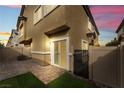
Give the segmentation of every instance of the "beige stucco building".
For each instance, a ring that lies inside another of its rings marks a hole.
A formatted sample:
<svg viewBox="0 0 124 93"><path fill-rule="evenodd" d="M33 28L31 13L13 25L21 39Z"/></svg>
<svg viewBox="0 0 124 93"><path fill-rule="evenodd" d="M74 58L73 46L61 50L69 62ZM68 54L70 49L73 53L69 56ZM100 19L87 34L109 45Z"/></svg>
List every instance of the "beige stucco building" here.
<svg viewBox="0 0 124 93"><path fill-rule="evenodd" d="M124 42L124 19L123 19L116 32L117 34L117 38L120 43Z"/></svg>
<svg viewBox="0 0 124 93"><path fill-rule="evenodd" d="M16 29L12 29L11 34L6 45L6 47L14 47L18 46L19 43L17 41L18 35L18 31Z"/></svg>
<svg viewBox="0 0 124 93"><path fill-rule="evenodd" d="M88 50L88 46L90 45L95 46L99 46L99 44L98 37L99 33L91 13L89 7L87 6L80 6L82 5L77 6L61 5L63 6L49 5L24 5L26 6L22 6L21 12L17 23L17 28L20 34L18 41L20 44L24 44L25 47L29 47L31 49L32 57L37 59L51 64L65 69L69 71L73 71L74 63L74 57L73 55L75 50Z"/></svg>

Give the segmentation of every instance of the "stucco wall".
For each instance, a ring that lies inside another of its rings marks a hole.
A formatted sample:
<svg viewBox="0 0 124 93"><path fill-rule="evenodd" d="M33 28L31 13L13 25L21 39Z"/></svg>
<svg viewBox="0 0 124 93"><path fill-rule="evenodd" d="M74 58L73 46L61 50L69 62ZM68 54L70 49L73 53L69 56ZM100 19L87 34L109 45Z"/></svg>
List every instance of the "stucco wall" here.
<svg viewBox="0 0 124 93"><path fill-rule="evenodd" d="M69 5L64 7L66 8L66 16L67 24L70 28L69 32L68 30L69 34L69 42L70 40L69 45L70 50L68 51L73 55L70 55L70 68L73 73L73 69L75 68L73 68L74 62L73 63L74 59L73 56L75 48L76 49L81 49L81 43L82 39L85 40L89 41L88 40L88 39L86 35L86 32L88 32L88 18L85 12L85 11L82 6L72 5L73 6Z"/></svg>
<svg viewBox="0 0 124 93"><path fill-rule="evenodd" d="M73 49L81 49L81 41L82 39L87 40L88 40L87 35L86 37L86 32L88 32L88 18L85 12L85 11L82 6L78 6L74 5L75 6L65 6L66 8L66 15L67 25L72 28L70 29L69 33L70 37L70 47L73 47Z"/></svg>
<svg viewBox="0 0 124 93"><path fill-rule="evenodd" d="M33 39L31 46L31 51L46 52L50 52L50 39L52 38L50 38L44 34L46 32L54 29L60 26L65 24L66 23L65 20L66 22L65 17L65 10L64 6L59 6L55 9L56 10L51 12L53 13L50 13L44 17L37 23L34 26L33 21L33 16L34 10L39 6L34 5L32 6L28 6L26 7L24 12L24 16L27 17L26 26L25 35L27 40L28 39L32 37L32 41ZM32 54L32 57L45 61L49 62L50 64L50 55L38 54L34 53L36 54Z"/></svg>
<svg viewBox="0 0 124 93"><path fill-rule="evenodd" d="M33 13L35 9L37 6L35 5L30 5L32 6L28 5L25 9L23 15L25 17L27 17L27 19L24 25L25 26L25 30L24 33L25 39L28 39L32 37L33 27L34 26L33 23Z"/></svg>
<svg viewBox="0 0 124 93"><path fill-rule="evenodd" d="M34 59L39 60L41 62L45 62L50 64L51 60L50 58L50 54L45 54L47 55L42 54L38 54L32 53L33 60Z"/></svg>
<svg viewBox="0 0 124 93"><path fill-rule="evenodd" d="M82 39L88 41L88 39L86 35L86 32L88 32L88 18L85 12L85 11L82 6L68 6L70 5L64 6L59 6L53 11L41 19L38 23L34 25L33 22L33 16L34 10L38 7L34 5L35 6L28 6L26 7L24 12L24 16L27 17L26 25L26 31L25 33L26 39L30 39L28 38L32 37L31 51L45 52L50 52L50 39L54 39L55 37L64 36L69 36L69 41L70 39L69 46L69 52L73 54L74 50L77 49L81 49L81 43ZM50 31L58 27L63 26L61 25L66 25L71 28L70 29L67 33L61 34L59 34L53 37L50 37L50 38L44 34L45 32ZM50 59L50 55L38 54L34 53L36 54L32 54L32 57L40 59L46 61L51 61L44 58L46 58ZM70 64L72 68L70 69L73 69L73 57L74 56L70 55Z"/></svg>
<svg viewBox="0 0 124 93"><path fill-rule="evenodd" d="M50 51L49 43L50 39L49 37L44 34L46 32L54 29L60 26L65 24L65 13L64 15L65 8L62 6L60 6L51 13L47 15L42 19L41 20L40 22L35 25L33 25L32 32L32 40L33 38L32 47L32 51L41 51L46 52ZM30 24L27 28L29 27L30 29ZM34 10L36 7L35 5L35 7ZM30 21L32 21L31 19Z"/></svg>
<svg viewBox="0 0 124 93"><path fill-rule="evenodd" d="M50 50L45 46L44 46L46 41L49 41L49 38L43 33L52 30L62 25L66 24L71 28L69 32L70 32L70 40L71 46L75 49L81 49L81 40L83 39L88 40L87 35L86 37L86 32L88 32L88 18L85 12L85 11L82 6L72 6L66 5L68 6L60 6L51 13L46 16L42 19L35 25L33 23L33 13L37 6L28 6L26 7L24 12L24 16L28 18L26 22L26 38L33 37L32 50L42 50L42 51L46 49L46 50Z"/></svg>
<svg viewBox="0 0 124 93"><path fill-rule="evenodd" d="M118 37L124 33L124 26L122 26L122 27L118 33L116 34L118 34L117 37L120 38Z"/></svg>

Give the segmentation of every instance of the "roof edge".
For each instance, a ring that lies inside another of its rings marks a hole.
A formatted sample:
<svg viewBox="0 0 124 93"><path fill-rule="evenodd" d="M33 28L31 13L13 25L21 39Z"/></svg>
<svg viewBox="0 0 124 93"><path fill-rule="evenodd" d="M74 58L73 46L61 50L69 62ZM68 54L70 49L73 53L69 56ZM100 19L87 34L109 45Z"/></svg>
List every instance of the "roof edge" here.
<svg viewBox="0 0 124 93"><path fill-rule="evenodd" d="M116 33L118 33L124 23L124 17L123 19L118 27L116 31Z"/></svg>
<svg viewBox="0 0 124 93"><path fill-rule="evenodd" d="M82 6L84 9L87 15L90 19L92 23L95 27L95 29L98 35L100 34L97 27L93 17L89 7L88 5L82 5Z"/></svg>
<svg viewBox="0 0 124 93"><path fill-rule="evenodd" d="M22 5L21 10L19 16L20 16L22 16L24 12L25 6L26 5ZM18 27L19 21L20 23L19 17L18 18L16 26Z"/></svg>

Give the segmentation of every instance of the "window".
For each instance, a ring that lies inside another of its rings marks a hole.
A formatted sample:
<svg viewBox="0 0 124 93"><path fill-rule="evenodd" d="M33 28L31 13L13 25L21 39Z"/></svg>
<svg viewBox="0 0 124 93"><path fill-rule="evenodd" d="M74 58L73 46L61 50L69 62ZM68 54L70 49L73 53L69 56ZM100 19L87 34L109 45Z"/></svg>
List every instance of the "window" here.
<svg viewBox="0 0 124 93"><path fill-rule="evenodd" d="M20 37L24 35L24 27L22 23L21 26L19 28Z"/></svg>
<svg viewBox="0 0 124 93"><path fill-rule="evenodd" d="M54 9L57 5L44 5L43 7L44 13L44 17L46 15Z"/></svg>
<svg viewBox="0 0 124 93"><path fill-rule="evenodd" d="M88 20L88 28L91 32L92 30L92 22L91 24L89 17Z"/></svg>
<svg viewBox="0 0 124 93"><path fill-rule="evenodd" d="M34 12L34 21L33 19L34 23L35 24L43 17L42 10L42 6L38 6Z"/></svg>
<svg viewBox="0 0 124 93"><path fill-rule="evenodd" d="M88 42L84 40L82 40L82 50L88 50Z"/></svg>
<svg viewBox="0 0 124 93"><path fill-rule="evenodd" d="M35 24L41 19L54 9L57 5L41 5L37 7L34 12L33 23Z"/></svg>

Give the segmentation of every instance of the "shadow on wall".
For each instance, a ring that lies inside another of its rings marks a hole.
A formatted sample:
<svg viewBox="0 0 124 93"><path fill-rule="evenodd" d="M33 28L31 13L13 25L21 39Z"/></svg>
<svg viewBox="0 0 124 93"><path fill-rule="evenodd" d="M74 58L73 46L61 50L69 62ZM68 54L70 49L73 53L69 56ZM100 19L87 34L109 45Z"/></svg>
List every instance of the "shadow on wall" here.
<svg viewBox="0 0 124 93"><path fill-rule="evenodd" d="M90 79L94 81L102 84L105 85L112 87L120 87L120 48L114 47L116 48L111 47L97 48L90 47L92 48L90 48L90 52L89 73Z"/></svg>

